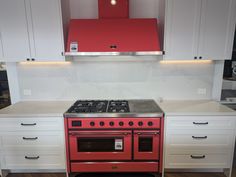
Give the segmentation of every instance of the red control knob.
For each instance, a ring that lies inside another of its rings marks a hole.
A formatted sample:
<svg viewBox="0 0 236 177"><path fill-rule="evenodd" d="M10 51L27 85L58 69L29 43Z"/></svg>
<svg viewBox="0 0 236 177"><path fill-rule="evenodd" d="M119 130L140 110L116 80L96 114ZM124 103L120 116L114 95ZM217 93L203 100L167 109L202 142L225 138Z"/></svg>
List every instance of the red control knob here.
<svg viewBox="0 0 236 177"><path fill-rule="evenodd" d="M90 126L95 126L95 122L90 122Z"/></svg>
<svg viewBox="0 0 236 177"><path fill-rule="evenodd" d="M110 127L111 126L114 126L114 122L109 122Z"/></svg>
<svg viewBox="0 0 236 177"><path fill-rule="evenodd" d="M139 121L141 122L138 122L139 127L140 126L143 126L143 122Z"/></svg>
<svg viewBox="0 0 236 177"><path fill-rule="evenodd" d="M124 125L124 122L119 122L119 125L122 126Z"/></svg>
<svg viewBox="0 0 236 177"><path fill-rule="evenodd" d="M104 126L106 124L104 122L100 122L100 126Z"/></svg>
<svg viewBox="0 0 236 177"><path fill-rule="evenodd" d="M148 126L153 126L153 122L149 121L151 122L148 122Z"/></svg>
<svg viewBox="0 0 236 177"><path fill-rule="evenodd" d="M135 124L131 121L127 124L129 124L129 126L133 126Z"/></svg>

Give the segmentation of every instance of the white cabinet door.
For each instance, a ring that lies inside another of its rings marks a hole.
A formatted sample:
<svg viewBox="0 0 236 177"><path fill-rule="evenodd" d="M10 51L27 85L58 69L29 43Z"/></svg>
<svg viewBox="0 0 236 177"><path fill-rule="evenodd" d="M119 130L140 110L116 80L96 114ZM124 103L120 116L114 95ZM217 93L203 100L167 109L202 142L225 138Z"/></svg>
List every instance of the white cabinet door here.
<svg viewBox="0 0 236 177"><path fill-rule="evenodd" d="M9 61L20 61L25 60L25 59L30 57L30 48L28 32L27 25L26 11L25 4L25 0L0 0L0 27L2 43L3 46L4 60L8 62Z"/></svg>
<svg viewBox="0 0 236 177"><path fill-rule="evenodd" d="M185 60L194 59L195 56L197 56L198 39L199 31L200 16L201 6L201 0L168 0L166 10L166 19L165 24L166 22L165 31L165 49L166 54L165 54L164 58L169 60L173 59L174 60Z"/></svg>
<svg viewBox="0 0 236 177"><path fill-rule="evenodd" d="M235 5L235 0L202 0L202 10L200 30L200 35L199 48L198 55L204 59L211 59L216 60L230 59L232 56L232 51L234 35L235 23L235 10L236 12Z"/></svg>
<svg viewBox="0 0 236 177"><path fill-rule="evenodd" d="M60 60L64 60L62 53L64 50L63 30L62 23L61 6L60 1L61 0L32 0L28 1L30 2L32 21L34 44L35 45L33 49L32 56L32 58L34 58L37 60L49 61Z"/></svg>

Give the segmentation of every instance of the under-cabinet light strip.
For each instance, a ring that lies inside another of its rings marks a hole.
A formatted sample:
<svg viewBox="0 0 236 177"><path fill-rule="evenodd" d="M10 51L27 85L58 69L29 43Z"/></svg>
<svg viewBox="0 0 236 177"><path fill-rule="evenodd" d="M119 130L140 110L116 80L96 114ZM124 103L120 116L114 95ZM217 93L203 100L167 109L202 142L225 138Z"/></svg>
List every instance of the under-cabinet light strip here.
<svg viewBox="0 0 236 177"><path fill-rule="evenodd" d="M69 65L72 63L70 62L37 62L33 61L35 62L19 62L19 64L24 65Z"/></svg>
<svg viewBox="0 0 236 177"><path fill-rule="evenodd" d="M197 64L195 63L200 64L208 64L214 62L211 60L164 60L159 62L162 64Z"/></svg>

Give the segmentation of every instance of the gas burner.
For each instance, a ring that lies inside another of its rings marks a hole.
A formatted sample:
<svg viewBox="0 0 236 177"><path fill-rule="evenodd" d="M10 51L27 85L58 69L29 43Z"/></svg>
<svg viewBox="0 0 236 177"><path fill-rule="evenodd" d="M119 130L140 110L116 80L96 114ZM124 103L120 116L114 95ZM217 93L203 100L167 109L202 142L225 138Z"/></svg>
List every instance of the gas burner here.
<svg viewBox="0 0 236 177"><path fill-rule="evenodd" d="M102 113L106 112L108 103L108 101L102 100L79 100L67 111L70 113Z"/></svg>
<svg viewBox="0 0 236 177"><path fill-rule="evenodd" d="M119 100L115 101L113 100L109 102L108 108L108 112L111 113L126 113L130 112L129 107L128 101L123 100Z"/></svg>

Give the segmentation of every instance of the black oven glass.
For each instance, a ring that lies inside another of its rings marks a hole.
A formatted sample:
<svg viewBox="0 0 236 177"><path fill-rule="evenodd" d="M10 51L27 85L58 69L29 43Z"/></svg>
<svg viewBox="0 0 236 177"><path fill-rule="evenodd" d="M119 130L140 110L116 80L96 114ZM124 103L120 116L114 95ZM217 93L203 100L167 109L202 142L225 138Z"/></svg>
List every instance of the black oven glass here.
<svg viewBox="0 0 236 177"><path fill-rule="evenodd" d="M78 152L112 152L123 151L123 139L121 138L78 138L77 141L77 146Z"/></svg>
<svg viewBox="0 0 236 177"><path fill-rule="evenodd" d="M139 137L139 142L138 147L139 145L138 149L139 147L139 152L152 152L153 150L153 145L152 141L153 143L153 138L151 137Z"/></svg>

